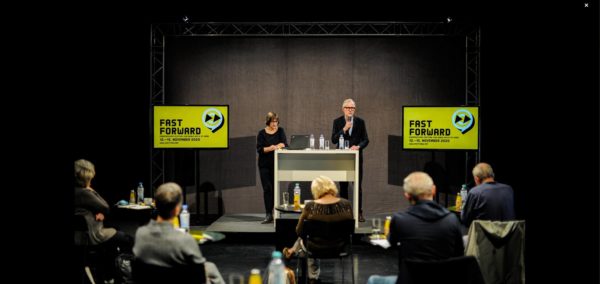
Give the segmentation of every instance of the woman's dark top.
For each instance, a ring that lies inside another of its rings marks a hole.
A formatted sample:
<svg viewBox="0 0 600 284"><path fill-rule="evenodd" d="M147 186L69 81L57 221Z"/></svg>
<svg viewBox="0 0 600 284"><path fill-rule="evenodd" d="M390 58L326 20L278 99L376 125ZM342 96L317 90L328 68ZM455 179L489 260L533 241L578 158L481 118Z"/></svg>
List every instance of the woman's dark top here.
<svg viewBox="0 0 600 284"><path fill-rule="evenodd" d="M259 155L259 159L258 162L259 168L274 168L274 152L272 151L264 154L263 148L268 146L275 145L282 143L288 146L286 137L284 129L280 126L277 131L273 134L268 134L264 129L260 130L257 136L257 151Z"/></svg>

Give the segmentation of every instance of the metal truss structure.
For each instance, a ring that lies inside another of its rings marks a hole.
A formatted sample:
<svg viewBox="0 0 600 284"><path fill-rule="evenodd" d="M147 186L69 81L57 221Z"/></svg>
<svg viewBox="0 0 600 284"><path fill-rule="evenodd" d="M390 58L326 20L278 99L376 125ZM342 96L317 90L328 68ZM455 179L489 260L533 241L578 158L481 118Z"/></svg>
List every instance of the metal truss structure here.
<svg viewBox="0 0 600 284"><path fill-rule="evenodd" d="M164 80L165 76L164 59L165 38L171 36L232 37L317 37L321 36L328 37L344 36L365 37L446 37L450 36L464 37L466 50L466 79L465 106L478 106L480 95L480 82L479 78L480 68L480 31L479 27L443 21L444 22L225 22L181 23L152 24L150 32L151 53L150 58L150 109L154 105L161 105L165 103L165 91ZM150 151L151 155L150 172L152 190L165 181L165 150L154 148L150 141ZM466 173L470 172L470 167L479 161L480 150L476 151L467 151L465 161ZM152 120L150 121L150 131L153 136Z"/></svg>

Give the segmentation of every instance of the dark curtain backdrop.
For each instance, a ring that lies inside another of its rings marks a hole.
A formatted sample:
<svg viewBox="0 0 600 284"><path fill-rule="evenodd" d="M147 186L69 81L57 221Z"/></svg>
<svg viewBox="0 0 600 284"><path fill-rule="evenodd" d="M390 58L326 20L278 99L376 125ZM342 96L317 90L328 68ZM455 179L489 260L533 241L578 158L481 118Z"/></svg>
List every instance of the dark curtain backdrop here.
<svg viewBox="0 0 600 284"><path fill-rule="evenodd" d="M264 117L268 111L277 112L289 138L291 134L307 133L322 134L330 140L333 119L342 115L342 101L347 98L353 98L357 105L356 115L366 120L370 143L364 152L363 200L366 213L394 212L408 205L402 197L401 182L410 171L425 169L427 162L439 165L436 180L444 189L455 191L464 179L464 155L450 155L451 159L443 152L434 157L433 152L416 152L402 151L400 139L392 139L401 135L402 105L462 105L465 100L465 58L464 37L423 37L419 38L341 37L266 38L262 37L171 37L166 39L166 104L226 104L230 106L230 138L240 143L231 143L230 150L216 150L200 151L200 165L198 169L188 166L179 168L186 173L179 173L179 182L184 183L198 170L201 184L209 181L222 194L225 213L263 212L262 189L256 164L255 139L257 132L265 126Z"/></svg>

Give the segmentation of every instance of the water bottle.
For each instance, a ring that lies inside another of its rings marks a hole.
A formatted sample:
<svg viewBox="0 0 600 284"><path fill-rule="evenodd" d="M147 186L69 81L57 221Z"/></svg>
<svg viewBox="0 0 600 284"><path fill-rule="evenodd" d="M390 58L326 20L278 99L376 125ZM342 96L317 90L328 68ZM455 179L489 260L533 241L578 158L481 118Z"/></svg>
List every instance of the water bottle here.
<svg viewBox="0 0 600 284"><path fill-rule="evenodd" d="M325 146L324 137L322 133L319 138L319 148L320 150L324 150L325 148Z"/></svg>
<svg viewBox="0 0 600 284"><path fill-rule="evenodd" d="M135 192L133 189L130 192L129 204L130 203L132 205L136 203Z"/></svg>
<svg viewBox="0 0 600 284"><path fill-rule="evenodd" d="M343 150L344 148L344 139L343 135L340 135L338 147Z"/></svg>
<svg viewBox="0 0 600 284"><path fill-rule="evenodd" d="M315 149L315 144L314 146L315 142L314 136L312 133L310 136L310 149L313 150Z"/></svg>
<svg viewBox="0 0 600 284"><path fill-rule="evenodd" d="M137 188L137 200L139 204L143 203L144 201L144 188L142 182L139 182L139 184Z"/></svg>
<svg viewBox="0 0 600 284"><path fill-rule="evenodd" d="M268 279L267 284L286 284L286 274L285 265L282 259L282 253L278 251L274 251L272 254L272 259L268 266Z"/></svg>
<svg viewBox="0 0 600 284"><path fill-rule="evenodd" d="M189 232L190 228L190 213L188 212L188 208L187 204L183 204L182 208L183 208L181 213L180 214L180 228L184 229L187 232Z"/></svg>
<svg viewBox="0 0 600 284"><path fill-rule="evenodd" d="M461 203L461 211L463 207L464 209L464 205L465 205L468 193L467 190L467 185L465 184L463 184L461 190L460 189Z"/></svg>
<svg viewBox="0 0 600 284"><path fill-rule="evenodd" d="M462 197L460 193L457 193L456 197L455 206L455 210L459 212L462 211Z"/></svg>
<svg viewBox="0 0 600 284"><path fill-rule="evenodd" d="M298 182L295 186L294 189L294 197L293 202L294 206L294 210L299 210L300 208L301 190Z"/></svg>

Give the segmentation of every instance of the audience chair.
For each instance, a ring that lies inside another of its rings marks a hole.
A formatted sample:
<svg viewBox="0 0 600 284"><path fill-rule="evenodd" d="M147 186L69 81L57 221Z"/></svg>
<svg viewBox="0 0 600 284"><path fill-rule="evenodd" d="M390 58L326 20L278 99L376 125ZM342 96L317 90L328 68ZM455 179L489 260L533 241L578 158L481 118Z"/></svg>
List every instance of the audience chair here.
<svg viewBox="0 0 600 284"><path fill-rule="evenodd" d="M456 284L485 284L483 277L478 264L476 258L472 256L462 256L436 261L403 260L400 267L398 277L397 284L429 284L433 283Z"/></svg>
<svg viewBox="0 0 600 284"><path fill-rule="evenodd" d="M73 215L74 242L77 266L77 273L79 277L79 283L83 284L88 283L95 284L95 279L93 271L99 270L97 274L102 274L103 270L101 258L102 258L102 251L100 247L91 244L89 237L87 223L83 215Z"/></svg>
<svg viewBox="0 0 600 284"><path fill-rule="evenodd" d="M354 283L354 266L352 262L352 235L354 234L355 224L354 218L350 220L345 220L332 222L328 222L313 220L304 220L301 235L304 244L308 251L305 257L300 262L300 255L298 258L298 265L302 265L302 275L308 283L307 270L308 272L306 258L325 259L332 259L339 258L342 269L342 284L344 281L344 264L343 259L349 256L352 275L352 283ZM313 242L318 245L319 249L312 246ZM330 246L323 246L328 243L337 244ZM298 268L297 266L296 273L298 278Z"/></svg>
<svg viewBox="0 0 600 284"><path fill-rule="evenodd" d="M524 260L525 230L525 221L493 221L475 220L469 228L467 245L465 254L473 256L477 259L484 278L487 284L506 283L525 283L525 264Z"/></svg>
<svg viewBox="0 0 600 284"><path fill-rule="evenodd" d="M167 283L188 284L204 284L207 282L204 264L182 265L174 267L165 267L146 263L138 259L134 259L132 266L132 277L136 284L163 284Z"/></svg>

